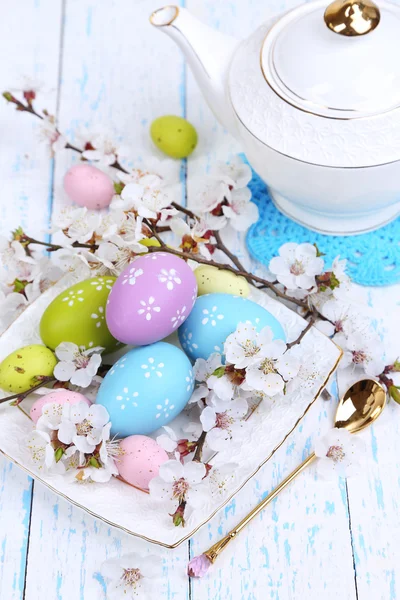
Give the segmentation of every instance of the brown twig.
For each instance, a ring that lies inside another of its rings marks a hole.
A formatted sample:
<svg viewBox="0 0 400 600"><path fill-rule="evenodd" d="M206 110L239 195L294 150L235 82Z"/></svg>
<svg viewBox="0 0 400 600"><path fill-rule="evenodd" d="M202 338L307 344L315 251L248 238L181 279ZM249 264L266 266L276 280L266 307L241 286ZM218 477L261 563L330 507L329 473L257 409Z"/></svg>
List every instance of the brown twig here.
<svg viewBox="0 0 400 600"><path fill-rule="evenodd" d="M175 202L172 202L171 205L174 208L179 211L183 213L187 216L193 219L198 220L198 217L189 209Z"/></svg>
<svg viewBox="0 0 400 600"><path fill-rule="evenodd" d="M190 253L182 251L166 246L163 250L187 260L192 260L201 264L209 265L217 268L221 270L227 270L236 275L242 276L250 282L254 281L261 284L270 289L279 297L295 304L303 308L307 308L308 307L307 303L292 297L288 296L271 283L253 274L246 271L237 270L236 268L226 263L218 263L214 261L206 259L198 254ZM148 252L155 252L159 251L159 247L149 247Z"/></svg>
<svg viewBox="0 0 400 600"><path fill-rule="evenodd" d="M65 247L57 244L53 244L49 242L40 241L25 235L22 240L25 243L38 245L45 246L48 250L53 251L59 250ZM70 245L75 248L83 248L91 250L96 250L99 246L96 244L86 244L78 242L74 242Z"/></svg>
<svg viewBox="0 0 400 600"><path fill-rule="evenodd" d="M195 462L201 462L202 454L203 449L206 438L207 432L203 431L198 440L196 450L192 460Z"/></svg>
<svg viewBox="0 0 400 600"><path fill-rule="evenodd" d="M46 384L57 381L54 377L44 377L38 384L26 391L22 393L18 393L11 396L5 397L7 398L0 399L0 404L9 401L15 400L19 400L18 404L24 400L28 396L35 391L45 386Z"/></svg>
<svg viewBox="0 0 400 600"><path fill-rule="evenodd" d="M162 239L157 231L157 230L156 226L151 223L148 219L144 219L143 221L145 225L147 225L152 233L152 236L159 242L160 246L160 247L164 249L166 247L166 243Z"/></svg>
<svg viewBox="0 0 400 600"><path fill-rule="evenodd" d="M300 334L297 339L287 344L287 349L289 349L296 345L300 343L306 334L312 327L317 319L317 314L313 313L307 325L302 331Z"/></svg>
<svg viewBox="0 0 400 600"><path fill-rule="evenodd" d="M240 271L245 271L245 269L239 260L227 247L222 240L221 236L219 231L213 231L212 233L216 240L217 244L216 243L216 248L217 248L223 252L232 262L237 268Z"/></svg>
<svg viewBox="0 0 400 600"><path fill-rule="evenodd" d="M215 238L219 247L225 254L236 266L237 270L230 265L221 265L212 261L208 261L196 255L177 251L169 248L162 242L164 250L186 259L192 259L201 264L206 264L230 271L236 275L241 275L249 281L259 283L274 292L276 296L289 301L303 308L307 308L307 303L288 296L277 288L274 284L253 274L247 272L238 260L223 243L218 232L212 230L212 234ZM28 112L41 119L44 119L40 114L35 111L31 103L24 104L7 92L3 95L8 101L14 103L21 112ZM196 215L189 209L173 202L171 206L193 219L197 219ZM118 160L110 166L125 173L129 173L119 164ZM82 154L82 150L68 143L66 147ZM75 245L75 247L81 247L93 249L97 249L98 245ZM48 244L48 248L55 249L60 249L60 246L55 248ZM156 238L161 244L158 234L154 232ZM156 251L159 249L154 247L148 251ZM38 243L42 245L46 245L44 242L30 242L33 243Z"/></svg>

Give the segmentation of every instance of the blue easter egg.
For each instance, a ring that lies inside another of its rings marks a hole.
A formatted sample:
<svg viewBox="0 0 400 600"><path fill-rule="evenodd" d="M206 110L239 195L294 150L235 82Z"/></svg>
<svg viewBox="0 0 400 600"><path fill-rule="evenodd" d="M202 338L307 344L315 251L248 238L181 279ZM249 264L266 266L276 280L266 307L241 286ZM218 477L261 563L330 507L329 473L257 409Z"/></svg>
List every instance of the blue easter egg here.
<svg viewBox="0 0 400 600"><path fill-rule="evenodd" d="M112 424L111 433L119 437L123 437L139 434L149 434L171 421L183 410L192 394L194 386L194 377L191 364L184 352L175 346L164 342L158 342L153 344L136 348L130 351L117 361L105 377L99 389L96 402L103 405L108 410Z"/></svg>
<svg viewBox="0 0 400 600"><path fill-rule="evenodd" d="M216 293L201 296L197 299L191 313L179 330L179 339L182 347L190 358L194 361L198 358L207 359L213 352L223 353L224 343L229 335L235 331L239 322L251 323L259 331L267 326L271 327L275 339L287 340L283 328L277 319L259 304L239 296L233 296L229 294Z"/></svg>

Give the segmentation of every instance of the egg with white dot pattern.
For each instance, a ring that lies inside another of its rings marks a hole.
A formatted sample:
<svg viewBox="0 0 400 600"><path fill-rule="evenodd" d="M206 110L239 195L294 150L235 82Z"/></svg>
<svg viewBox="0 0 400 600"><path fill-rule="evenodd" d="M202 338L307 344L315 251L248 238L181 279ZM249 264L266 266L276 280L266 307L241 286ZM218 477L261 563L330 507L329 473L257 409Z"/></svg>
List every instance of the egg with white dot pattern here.
<svg viewBox="0 0 400 600"><path fill-rule="evenodd" d="M52 301L43 314L40 324L40 335L45 345L54 350L62 342L70 342L87 349L95 347L103 347L107 353L113 351L121 345L112 335L108 329L105 317L107 299L116 280L115 277L108 276L88 279L74 285L61 293Z"/></svg>
<svg viewBox="0 0 400 600"><path fill-rule="evenodd" d="M275 339L287 340L282 326L276 318L264 308L258 304L242 297L229 294L216 293L203 295L197 299L189 317L180 328L178 333L181 346L188 356L194 361L198 358L206 359L213 353L223 353L225 339L235 331L239 322L246 322L253 325L258 331L267 326L271 328Z"/></svg>
<svg viewBox="0 0 400 600"><path fill-rule="evenodd" d="M164 342L158 342L153 344L133 349L117 361L106 375L97 394L96 403L101 404L107 409L112 423L111 434L120 437L139 434L146 435L165 425L175 418L185 407L192 394L194 386L194 377L191 364L184 352L175 346Z"/></svg>
<svg viewBox="0 0 400 600"><path fill-rule="evenodd" d="M114 337L124 343L139 346L154 343L163 339L175 331L186 319L190 313L197 295L197 284L196 279L189 265L179 257L163 252L156 252L147 254L136 259L125 268L119 276L111 293L107 305L106 316L107 324Z"/></svg>

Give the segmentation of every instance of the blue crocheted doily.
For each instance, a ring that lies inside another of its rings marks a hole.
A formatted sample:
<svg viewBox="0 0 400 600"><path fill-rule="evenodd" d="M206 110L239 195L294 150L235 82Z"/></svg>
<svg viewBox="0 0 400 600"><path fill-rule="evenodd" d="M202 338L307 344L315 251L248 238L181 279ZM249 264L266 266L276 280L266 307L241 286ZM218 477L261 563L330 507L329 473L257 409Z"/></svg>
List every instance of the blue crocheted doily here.
<svg viewBox="0 0 400 600"><path fill-rule="evenodd" d="M254 202L258 205L260 216L258 222L250 228L247 237L247 245L252 257L267 266L272 257L276 256L281 245L289 241L298 243L305 242L316 243L321 252L325 254L325 263L329 268L334 258L339 256L348 260L347 270L353 281L359 284L371 286L389 285L400 281L400 218L376 231L360 235L344 237L338 236L327 236L307 229L289 219L277 210L270 198L264 182L253 171L253 178L249 185L253 195Z"/></svg>

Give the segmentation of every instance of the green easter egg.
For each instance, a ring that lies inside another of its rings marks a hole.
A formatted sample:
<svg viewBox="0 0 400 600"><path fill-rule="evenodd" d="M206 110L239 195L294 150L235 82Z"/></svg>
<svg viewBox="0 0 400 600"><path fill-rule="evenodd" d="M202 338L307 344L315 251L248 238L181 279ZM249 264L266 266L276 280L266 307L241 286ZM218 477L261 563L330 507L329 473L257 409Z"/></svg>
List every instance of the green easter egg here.
<svg viewBox="0 0 400 600"><path fill-rule="evenodd" d="M116 277L106 276L86 280L67 289L57 296L44 312L40 324L40 335L44 343L54 350L61 342L71 342L86 349L99 346L104 347L106 352L114 351L119 343L111 334L108 329L105 317L107 300L111 289L115 282Z"/></svg>
<svg viewBox="0 0 400 600"><path fill-rule="evenodd" d="M198 296L213 293L225 293L246 298L250 292L249 284L242 276L238 276L226 270L221 270L212 266L205 265L197 268L194 272L198 286Z"/></svg>
<svg viewBox="0 0 400 600"><path fill-rule="evenodd" d="M35 378L38 376L52 376L57 360L53 352L44 346L40 345L31 345L22 348L12 353L5 358L0 365L0 388L5 391L14 393L25 392L35 386L38 382Z"/></svg>
<svg viewBox="0 0 400 600"><path fill-rule="evenodd" d="M168 156L178 159L185 158L191 154L196 147L198 138L196 130L188 121L181 117L175 116L163 116L155 120L151 125L150 132L152 140L157 147Z"/></svg>

